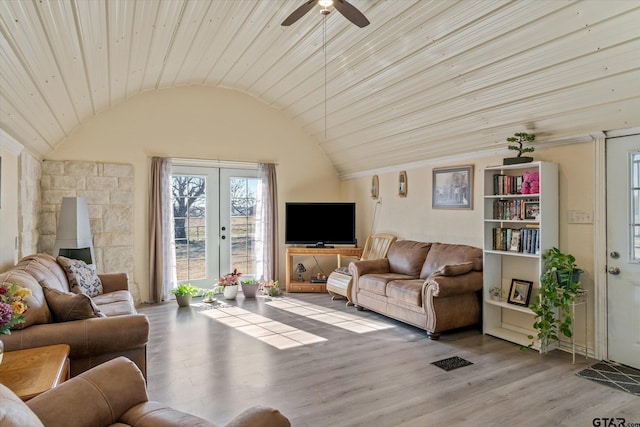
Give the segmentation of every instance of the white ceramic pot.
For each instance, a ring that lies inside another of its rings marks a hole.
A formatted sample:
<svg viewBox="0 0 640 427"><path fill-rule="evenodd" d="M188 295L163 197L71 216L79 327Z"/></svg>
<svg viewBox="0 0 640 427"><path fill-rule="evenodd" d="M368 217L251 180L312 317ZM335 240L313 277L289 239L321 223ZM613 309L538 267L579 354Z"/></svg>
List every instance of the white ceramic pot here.
<svg viewBox="0 0 640 427"><path fill-rule="evenodd" d="M230 285L224 287L223 295L225 299L230 300L232 300L236 298L238 291L238 285Z"/></svg>

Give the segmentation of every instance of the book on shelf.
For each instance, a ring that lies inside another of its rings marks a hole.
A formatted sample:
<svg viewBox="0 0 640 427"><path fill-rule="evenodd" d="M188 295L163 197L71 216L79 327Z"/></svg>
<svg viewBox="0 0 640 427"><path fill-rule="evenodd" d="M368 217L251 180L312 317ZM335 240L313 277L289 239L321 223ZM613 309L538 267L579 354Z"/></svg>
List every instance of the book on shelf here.
<svg viewBox="0 0 640 427"><path fill-rule="evenodd" d="M492 249L494 250L534 254L540 254L540 231L538 226L532 224L521 228L516 228L496 227L493 229L492 244Z"/></svg>

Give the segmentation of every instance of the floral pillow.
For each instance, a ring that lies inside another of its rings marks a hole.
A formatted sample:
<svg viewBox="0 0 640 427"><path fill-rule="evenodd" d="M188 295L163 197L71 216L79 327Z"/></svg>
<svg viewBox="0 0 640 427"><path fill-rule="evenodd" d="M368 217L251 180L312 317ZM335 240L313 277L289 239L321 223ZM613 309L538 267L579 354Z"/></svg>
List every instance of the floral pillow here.
<svg viewBox="0 0 640 427"><path fill-rule="evenodd" d="M62 256L58 256L57 261L65 271L69 284L70 291L76 294L85 294L90 297L102 294L103 292L103 286L96 272L95 265L91 264L86 264L83 260L70 259Z"/></svg>

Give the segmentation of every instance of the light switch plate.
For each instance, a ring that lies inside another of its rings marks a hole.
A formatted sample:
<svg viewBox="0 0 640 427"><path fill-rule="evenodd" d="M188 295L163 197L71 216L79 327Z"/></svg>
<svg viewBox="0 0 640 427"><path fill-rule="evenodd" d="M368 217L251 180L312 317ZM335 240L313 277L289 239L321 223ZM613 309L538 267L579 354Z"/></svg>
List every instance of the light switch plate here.
<svg viewBox="0 0 640 427"><path fill-rule="evenodd" d="M573 224L593 224L593 211L577 210L568 210L568 223Z"/></svg>

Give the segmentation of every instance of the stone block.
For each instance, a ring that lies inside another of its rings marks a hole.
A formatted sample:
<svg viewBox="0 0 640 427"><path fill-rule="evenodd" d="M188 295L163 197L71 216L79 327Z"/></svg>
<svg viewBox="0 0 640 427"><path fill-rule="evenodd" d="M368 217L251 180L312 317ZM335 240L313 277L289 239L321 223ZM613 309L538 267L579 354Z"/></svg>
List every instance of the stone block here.
<svg viewBox="0 0 640 427"><path fill-rule="evenodd" d="M103 267L105 273L126 272L130 272L133 271L133 247L127 246L123 247L106 247L102 248L103 256Z"/></svg>
<svg viewBox="0 0 640 427"><path fill-rule="evenodd" d="M76 190L56 190L52 189L50 190L46 190L42 191L42 204L61 204L64 197L76 197Z"/></svg>
<svg viewBox="0 0 640 427"><path fill-rule="evenodd" d="M83 176L87 177L90 176L97 176L97 164L92 162L84 162L67 161L65 164L64 173L60 175Z"/></svg>
<svg viewBox="0 0 640 427"><path fill-rule="evenodd" d="M115 177L134 177L134 169L133 165L127 164L114 164L105 163L103 166L103 172L104 176Z"/></svg>
<svg viewBox="0 0 640 427"><path fill-rule="evenodd" d="M42 162L41 174L46 175L64 175L65 169L65 162L59 161L52 161L46 160Z"/></svg>
<svg viewBox="0 0 640 427"><path fill-rule="evenodd" d="M135 184L134 183L134 179L132 178L125 177L122 177L118 178L118 189L121 191L134 191Z"/></svg>
<svg viewBox="0 0 640 427"><path fill-rule="evenodd" d="M102 247L121 246L133 246L133 234L131 233L102 232L97 232L93 234L94 240L94 245Z"/></svg>
<svg viewBox="0 0 640 427"><path fill-rule="evenodd" d="M89 190L118 190L118 178L114 177L105 177L99 176L97 177L86 177L87 187L85 187Z"/></svg>
<svg viewBox="0 0 640 427"><path fill-rule="evenodd" d="M39 229L41 234L46 235L53 234L55 235L57 231L57 219L55 213L43 213L41 216L41 221Z"/></svg>
<svg viewBox="0 0 640 427"><path fill-rule="evenodd" d="M88 204L89 218L92 219L101 219L103 214L102 215L102 211L103 205L97 204Z"/></svg>
<svg viewBox="0 0 640 427"><path fill-rule="evenodd" d="M77 190L77 196L86 198L88 204L104 205L108 205L110 202L110 196L109 191L103 190Z"/></svg>
<svg viewBox="0 0 640 427"><path fill-rule="evenodd" d="M129 233L132 232L133 220L133 210L131 207L123 205L114 205L112 206L105 206L103 210L103 232Z"/></svg>
<svg viewBox="0 0 640 427"><path fill-rule="evenodd" d="M129 191L112 191L110 197L111 205L123 205L132 206L134 201L134 193Z"/></svg>
<svg viewBox="0 0 640 427"><path fill-rule="evenodd" d="M86 181L85 177L73 176L48 176L50 182L49 184L51 189L68 189L81 190L86 188ZM48 177L43 177L42 181Z"/></svg>

